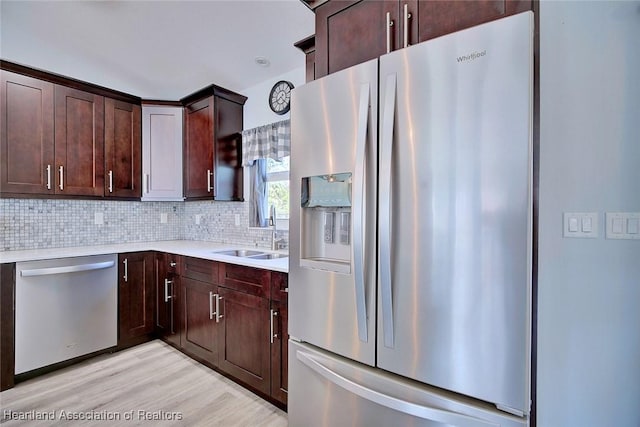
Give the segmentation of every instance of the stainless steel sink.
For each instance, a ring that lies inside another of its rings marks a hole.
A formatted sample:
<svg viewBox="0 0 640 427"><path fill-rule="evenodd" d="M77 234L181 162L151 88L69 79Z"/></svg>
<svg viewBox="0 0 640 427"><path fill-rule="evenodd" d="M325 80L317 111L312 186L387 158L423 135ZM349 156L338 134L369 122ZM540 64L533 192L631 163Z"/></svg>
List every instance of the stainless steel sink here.
<svg viewBox="0 0 640 427"><path fill-rule="evenodd" d="M285 258L289 256L285 254L273 253L263 253L258 255L249 256L249 258L254 259L268 260L269 259L276 259Z"/></svg>
<svg viewBox="0 0 640 427"><path fill-rule="evenodd" d="M236 249L229 249L227 250L212 251L213 254L232 256L248 258L258 260L267 260L285 258L289 256L286 254L272 253L261 251L252 250Z"/></svg>
<svg viewBox="0 0 640 427"><path fill-rule="evenodd" d="M248 250L233 249L235 250L229 250L213 251L213 253L221 255L225 255L241 257L252 257L258 255L263 255L266 253L262 251Z"/></svg>

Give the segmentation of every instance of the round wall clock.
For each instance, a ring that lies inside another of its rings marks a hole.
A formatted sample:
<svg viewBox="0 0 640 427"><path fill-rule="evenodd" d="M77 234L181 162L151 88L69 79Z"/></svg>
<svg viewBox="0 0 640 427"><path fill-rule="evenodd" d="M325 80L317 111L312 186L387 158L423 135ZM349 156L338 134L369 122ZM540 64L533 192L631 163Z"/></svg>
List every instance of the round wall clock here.
<svg viewBox="0 0 640 427"><path fill-rule="evenodd" d="M273 112L277 114L282 115L288 112L290 108L291 91L294 87L293 84L287 81L278 81L273 87L269 95L269 105Z"/></svg>

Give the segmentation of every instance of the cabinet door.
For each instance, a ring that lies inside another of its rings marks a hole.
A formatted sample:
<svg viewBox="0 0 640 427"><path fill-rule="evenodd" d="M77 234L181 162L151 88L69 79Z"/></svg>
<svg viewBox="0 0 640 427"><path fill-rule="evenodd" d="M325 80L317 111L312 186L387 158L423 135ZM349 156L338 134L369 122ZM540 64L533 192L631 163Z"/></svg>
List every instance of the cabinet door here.
<svg viewBox="0 0 640 427"><path fill-rule="evenodd" d="M235 102L219 97L215 97L215 109L216 117L215 128L214 159L213 194L214 200L227 201L238 201L243 200L243 171L242 167L241 134L243 127L243 106Z"/></svg>
<svg viewBox="0 0 640 427"><path fill-rule="evenodd" d="M66 87L55 85L55 125L56 193L69 195L104 196L104 97Z"/></svg>
<svg viewBox="0 0 640 427"><path fill-rule="evenodd" d="M215 304L216 286L214 285L181 276L181 301L183 316L181 335L181 345L184 350L208 362L214 366L218 366L218 329L214 313Z"/></svg>
<svg viewBox="0 0 640 427"><path fill-rule="evenodd" d="M181 319L180 310L180 278L177 273L178 269L179 257L172 254L158 253L155 258L156 298L155 332L162 339L180 347L180 331L181 327L180 323Z"/></svg>
<svg viewBox="0 0 640 427"><path fill-rule="evenodd" d="M15 263L2 263L0 266L0 391L14 387L15 361L15 318L14 314L15 298Z"/></svg>
<svg viewBox="0 0 640 427"><path fill-rule="evenodd" d="M142 120L143 126L142 130L143 152L142 156L143 172L143 186L142 201L164 200L179 201L183 200L183 167L182 158L183 120L182 107L158 106L142 106Z"/></svg>
<svg viewBox="0 0 640 427"><path fill-rule="evenodd" d="M2 85L1 89L2 117L0 121L0 190L4 193L41 194L54 194L54 188L54 85L50 83L2 70L0 73Z"/></svg>
<svg viewBox="0 0 640 427"><path fill-rule="evenodd" d="M316 50L315 65L316 79L323 76L378 57L388 52L388 44L390 50L396 50L400 45L399 4L398 0L387 1L369 0L355 1L329 1L316 9ZM392 25L387 25L387 16Z"/></svg>
<svg viewBox="0 0 640 427"><path fill-rule="evenodd" d="M417 15L418 33L418 42L427 40L487 22L509 15L533 9L531 0L461 0L457 1L443 0L422 0L417 2Z"/></svg>
<svg viewBox="0 0 640 427"><path fill-rule="evenodd" d="M154 329L154 300L153 296L154 290L154 258L152 253L147 252L119 254L119 344L120 345L130 339L143 336L152 333Z"/></svg>
<svg viewBox="0 0 640 427"><path fill-rule="evenodd" d="M224 288L219 287L221 319L219 366L220 369L252 387L266 394L270 394L270 377L269 304L267 299Z"/></svg>
<svg viewBox="0 0 640 427"><path fill-rule="evenodd" d="M214 113L213 96L201 100L185 106L184 168L184 197L189 198L213 198L213 135Z"/></svg>
<svg viewBox="0 0 640 427"><path fill-rule="evenodd" d="M105 185L104 194L108 197L139 198L141 194L141 106L111 99L105 98L104 128L105 174Z"/></svg>
<svg viewBox="0 0 640 427"><path fill-rule="evenodd" d="M283 404L287 405L288 375L288 310L286 302L272 301L270 310L271 318L270 330L271 330L271 396Z"/></svg>

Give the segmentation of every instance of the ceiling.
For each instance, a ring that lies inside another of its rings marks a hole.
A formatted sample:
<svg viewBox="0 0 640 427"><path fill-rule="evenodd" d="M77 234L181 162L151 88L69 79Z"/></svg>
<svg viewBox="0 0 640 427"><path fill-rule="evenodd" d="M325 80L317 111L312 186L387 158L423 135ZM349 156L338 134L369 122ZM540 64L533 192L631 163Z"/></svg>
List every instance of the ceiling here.
<svg viewBox="0 0 640 427"><path fill-rule="evenodd" d="M300 0L170 1L89 1L23 1L1 0L0 5L0 58L86 81L147 99L176 100L212 83L238 92L304 65L304 54L292 44L314 33L314 15ZM259 56L266 57L271 62L268 67L259 66L254 59Z"/></svg>

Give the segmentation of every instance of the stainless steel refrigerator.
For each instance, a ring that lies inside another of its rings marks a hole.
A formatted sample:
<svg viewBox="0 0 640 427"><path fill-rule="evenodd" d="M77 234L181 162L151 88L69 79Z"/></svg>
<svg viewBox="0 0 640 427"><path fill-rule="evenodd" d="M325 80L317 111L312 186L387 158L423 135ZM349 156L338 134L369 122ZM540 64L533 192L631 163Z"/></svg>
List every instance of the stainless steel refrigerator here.
<svg viewBox="0 0 640 427"><path fill-rule="evenodd" d="M291 108L292 135L289 300L289 426L525 426L529 424L531 315L533 13L526 12L406 48L294 89Z"/></svg>

